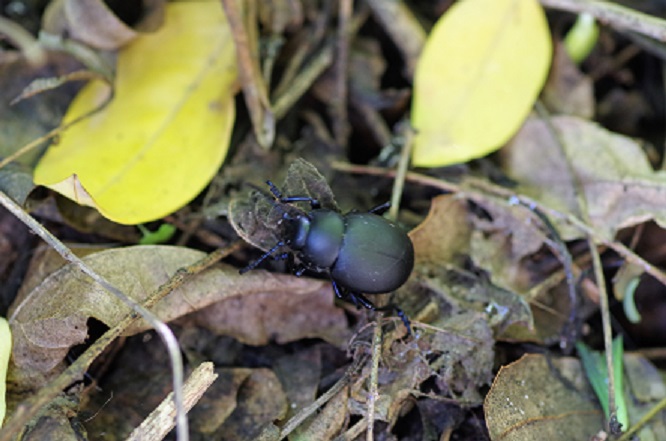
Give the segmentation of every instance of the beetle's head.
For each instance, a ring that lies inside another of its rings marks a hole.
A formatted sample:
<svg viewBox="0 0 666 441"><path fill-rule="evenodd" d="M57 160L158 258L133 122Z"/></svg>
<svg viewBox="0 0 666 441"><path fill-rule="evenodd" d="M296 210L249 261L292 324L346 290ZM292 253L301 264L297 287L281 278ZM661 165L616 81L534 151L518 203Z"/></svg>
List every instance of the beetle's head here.
<svg viewBox="0 0 666 441"><path fill-rule="evenodd" d="M311 226L311 218L305 213L300 213L293 217L289 217L285 216L285 238L286 242L290 248L298 250L302 249L305 245Z"/></svg>

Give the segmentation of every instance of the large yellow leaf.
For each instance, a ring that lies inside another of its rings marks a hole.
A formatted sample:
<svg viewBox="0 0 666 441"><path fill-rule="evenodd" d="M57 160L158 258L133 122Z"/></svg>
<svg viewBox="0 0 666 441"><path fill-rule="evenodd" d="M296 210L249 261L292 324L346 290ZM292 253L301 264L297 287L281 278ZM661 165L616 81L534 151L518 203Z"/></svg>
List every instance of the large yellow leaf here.
<svg viewBox="0 0 666 441"><path fill-rule="evenodd" d="M173 212L187 203L199 193L216 173L226 154L234 118L234 96L236 80L235 52L229 28L219 2L215 1L170 3L167 8L164 26L156 33L140 37L119 54L114 99L105 109L68 130L57 145L51 147L36 168L34 179L37 184L45 185L80 203L96 207L103 215L119 223L132 224L153 220ZM65 120L71 120L85 113L104 100L109 91L102 82L92 82L85 87L70 106Z"/></svg>
<svg viewBox="0 0 666 441"><path fill-rule="evenodd" d="M416 131L413 158L413 165L427 167L448 165L483 156L501 147L518 129L528 114L546 79L552 54L551 38L545 16L537 0L462 0L453 6L435 25L422 52L415 75L412 114L412 123Z"/></svg>

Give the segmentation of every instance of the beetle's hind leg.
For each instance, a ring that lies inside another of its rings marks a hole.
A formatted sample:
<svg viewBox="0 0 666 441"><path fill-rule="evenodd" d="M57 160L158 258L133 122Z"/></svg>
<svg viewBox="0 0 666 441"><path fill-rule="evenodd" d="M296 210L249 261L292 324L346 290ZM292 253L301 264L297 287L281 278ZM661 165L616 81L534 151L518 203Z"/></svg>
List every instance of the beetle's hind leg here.
<svg viewBox="0 0 666 441"><path fill-rule="evenodd" d="M396 305L392 303L382 307L378 307L371 301L361 293L353 292L341 287L335 282L335 281L331 281L336 295L340 299L353 304L358 308L362 307L374 311L392 311L396 313L406 327L409 334L412 334L411 322L404 311Z"/></svg>

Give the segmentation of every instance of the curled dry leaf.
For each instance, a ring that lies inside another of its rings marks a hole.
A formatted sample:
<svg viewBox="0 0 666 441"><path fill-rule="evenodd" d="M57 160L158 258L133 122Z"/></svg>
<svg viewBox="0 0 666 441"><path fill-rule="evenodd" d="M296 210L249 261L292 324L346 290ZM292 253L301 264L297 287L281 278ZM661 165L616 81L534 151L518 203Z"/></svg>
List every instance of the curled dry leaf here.
<svg viewBox="0 0 666 441"><path fill-rule="evenodd" d="M44 14L42 22L42 30L48 33L56 35L67 35L71 38L97 49L112 50L118 49L132 40L141 32L148 32L156 30L162 23L164 16L164 0L145 0L140 3L142 10L139 18L131 27L127 24L111 10L104 0L55 0L50 3Z"/></svg>
<svg viewBox="0 0 666 441"><path fill-rule="evenodd" d="M603 414L586 379L579 361L573 358L564 358L556 360L547 360L545 356L532 354L501 368L484 402L484 409L490 438L494 440L517 441L542 439L547 440L573 440L590 439L605 426Z"/></svg>
<svg viewBox="0 0 666 441"><path fill-rule="evenodd" d="M259 344L273 337L298 339L304 336L322 336L316 329L323 323L330 328L323 332L324 337L345 335L346 320L342 311L333 305L333 297L329 283L258 271L241 276L235 267L220 265L196 276L161 300L152 310L163 320L168 321L218 302L236 297L253 296L251 304L263 310L263 317L272 317L261 324L264 340L257 337L254 322L242 323L249 314L241 309L234 309L234 314L228 314L228 307L223 302L214 307L227 314L225 330L242 340L250 340ZM129 308L119 300L92 282L71 265L67 265L47 277L10 311L10 324L15 337L11 371L13 380L32 385L35 378L46 377L59 371L70 347L86 340L88 318L93 317L111 327L129 313ZM205 253L181 247L163 246L136 246L109 250L85 257L84 261L94 270L139 303L166 282L176 271L201 259ZM124 333L130 335L149 328L145 322L139 321ZM293 308L285 308L280 293L292 301ZM327 295L327 301L309 302ZM313 306L315 310L307 313L301 311ZM293 320L295 311L300 320ZM276 313L274 308L283 308Z"/></svg>
<svg viewBox="0 0 666 441"><path fill-rule="evenodd" d="M302 210L310 211L312 206L307 202L301 202L290 204L282 204L277 208L274 203L274 196L270 194L267 187L253 192L248 198L240 197L232 200L229 209L229 219L237 234L249 243L265 251L271 248L286 236L281 222L285 214L295 215L300 214ZM299 157L290 165L284 182L279 188L285 196L300 196L311 197L318 200L322 208L338 210L333 193L325 179L313 165Z"/></svg>

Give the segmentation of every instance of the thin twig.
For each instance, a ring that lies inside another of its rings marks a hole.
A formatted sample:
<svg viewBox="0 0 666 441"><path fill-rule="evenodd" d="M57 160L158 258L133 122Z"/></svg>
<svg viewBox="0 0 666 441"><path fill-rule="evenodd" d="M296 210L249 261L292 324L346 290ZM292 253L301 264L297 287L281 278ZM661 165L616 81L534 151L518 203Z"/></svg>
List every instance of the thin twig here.
<svg viewBox="0 0 666 441"><path fill-rule="evenodd" d="M617 412L615 397L615 381L613 357L612 330L608 297L601 259L593 237L588 233L587 241L592 260L595 279L600 292L600 313L602 321L603 336L608 376L609 414L608 427L611 433L615 433L614 429ZM585 197L584 188L569 158L564 141L550 119L550 115L539 100L535 106L559 150L561 158L567 169L582 220L587 224L591 224L589 213L588 202Z"/></svg>
<svg viewBox="0 0 666 441"><path fill-rule="evenodd" d="M348 91L347 87L348 81L349 48L350 34L350 19L353 9L353 0L341 0L339 3L338 15L337 50L335 64L335 78L334 95L331 101L332 125L334 138L338 146L346 146L349 133L349 124L347 116Z"/></svg>
<svg viewBox="0 0 666 441"><path fill-rule="evenodd" d="M251 48L249 35L243 20L242 5L251 5L255 2L238 2L234 0L221 0L232 34L235 43L238 71L244 98L251 120L257 142L264 148L268 149L273 143L275 135L275 118L269 102L266 86L262 79L259 63Z"/></svg>
<svg viewBox="0 0 666 441"><path fill-rule="evenodd" d="M622 6L618 4L600 0L540 0L541 4L550 8L563 10L574 13L588 13L601 22L615 29L635 32L655 39L664 42L666 41L666 21L662 19Z"/></svg>
<svg viewBox="0 0 666 441"><path fill-rule="evenodd" d="M396 172L396 176L394 180L391 198L391 206L389 212L390 219L397 220L400 205L404 187L407 172L411 156L414 134L413 130L407 121L403 121L399 126L398 131L398 139L402 146L399 163Z"/></svg>
<svg viewBox="0 0 666 441"><path fill-rule="evenodd" d="M376 320L373 333L371 366L369 381L369 392L366 416L367 424L366 441L374 441L374 427L376 403L379 398L378 386L379 376L378 372L382 349L382 331L383 313L377 311Z"/></svg>
<svg viewBox="0 0 666 441"><path fill-rule="evenodd" d="M175 411L172 398L173 393L170 393L150 415L136 428L132 432L125 441L158 441L163 439L173 428L174 415ZM185 383L183 389L185 400L184 405L187 412L197 403L205 392L215 380L219 376L214 371L212 362L204 362L195 369Z"/></svg>

